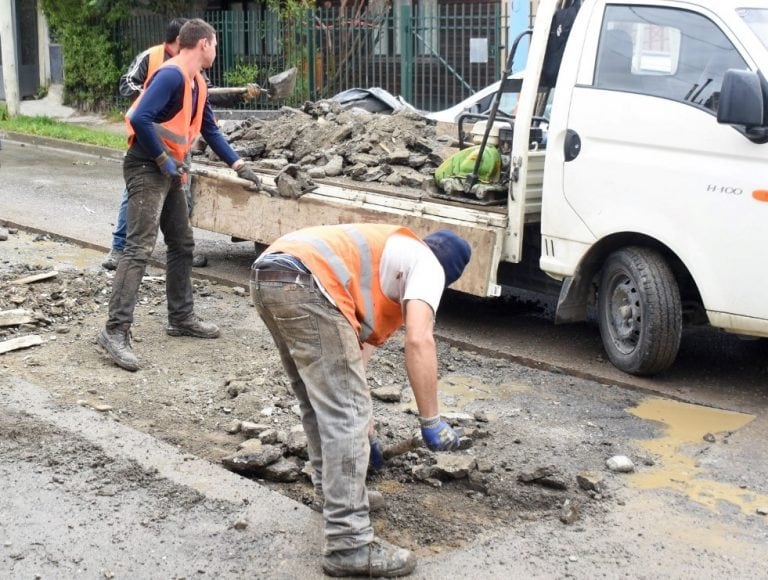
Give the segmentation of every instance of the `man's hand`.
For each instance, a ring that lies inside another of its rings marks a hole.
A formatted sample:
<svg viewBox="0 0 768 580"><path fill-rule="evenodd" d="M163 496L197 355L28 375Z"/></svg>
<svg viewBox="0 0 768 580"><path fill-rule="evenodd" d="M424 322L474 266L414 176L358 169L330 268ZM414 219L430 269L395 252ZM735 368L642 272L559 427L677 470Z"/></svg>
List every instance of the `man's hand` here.
<svg viewBox="0 0 768 580"><path fill-rule="evenodd" d="M235 170L239 178L249 181L253 184L248 186L247 185L246 189L253 190L259 190L261 186L261 181L259 177L249 168L244 164Z"/></svg>
<svg viewBox="0 0 768 580"><path fill-rule="evenodd" d="M168 154L164 152L156 158L155 161L163 174L171 177L183 175L186 171L186 167L184 163L168 155Z"/></svg>
<svg viewBox="0 0 768 580"><path fill-rule="evenodd" d="M460 443L460 438L454 429L438 416L428 419L420 418L421 426L421 433L425 443L428 448L433 451L448 451L458 448Z"/></svg>
<svg viewBox="0 0 768 580"><path fill-rule="evenodd" d="M246 85L246 91L244 95L244 99L249 100L255 99L259 97L263 92L263 90L258 84L250 83Z"/></svg>
<svg viewBox="0 0 768 580"><path fill-rule="evenodd" d="M370 445L369 470L376 471L384 467L385 461L384 457L383 446L379 438L375 434L369 438Z"/></svg>

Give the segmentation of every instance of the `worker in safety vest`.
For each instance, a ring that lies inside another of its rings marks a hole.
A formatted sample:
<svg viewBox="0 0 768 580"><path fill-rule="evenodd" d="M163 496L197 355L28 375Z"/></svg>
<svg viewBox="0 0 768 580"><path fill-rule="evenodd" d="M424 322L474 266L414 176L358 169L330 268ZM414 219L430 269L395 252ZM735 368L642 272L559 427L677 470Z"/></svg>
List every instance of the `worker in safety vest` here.
<svg viewBox="0 0 768 580"><path fill-rule="evenodd" d="M121 76L119 83L119 94L126 98L135 99L142 93L149 79L165 61L177 55L179 51L178 34L187 18L175 18L167 25L165 42L147 49L135 57L125 74ZM127 230L126 226L127 190L123 190L116 223L112 236L111 250L102 262L104 269L115 270L118 262L125 249ZM213 107L224 108L232 108L242 100L253 99L263 93L257 84L249 84L243 94L209 94L209 102ZM207 263L207 257L196 252L193 257L193 267L204 267ZM210 80L206 77L207 86L211 87Z"/></svg>
<svg viewBox="0 0 768 580"><path fill-rule="evenodd" d="M120 367L133 371L139 368L138 360L132 351L130 330L139 287L157 238L158 227L162 230L167 247L166 289L168 306L168 335L218 338L219 330L215 324L203 322L194 314L192 288L190 276L194 243L182 179L190 147L201 133L217 155L257 190L260 180L232 149L219 130L207 99L207 87L200 70L210 67L216 56L216 31L203 20L193 19L184 24L179 34L179 54L163 64L151 78L145 90L126 115L130 144L122 166L128 194L126 249L118 264L113 284L106 327L98 334L97 341Z"/></svg>
<svg viewBox="0 0 768 580"><path fill-rule="evenodd" d="M383 465L383 454L373 430L370 394L364 368L373 348L380 345L405 324L405 366L417 405L424 444L434 452L457 449L460 436L439 416L437 389L437 357L433 331L434 318L445 287L457 281L471 257L470 245L451 230L440 230L420 239L412 231L396 225L348 224L306 228L279 238L253 263L250 286L253 303L277 345L286 374L299 401L316 494L323 500L325 549L322 569L331 576L397 576L410 574L417 564L414 553L374 538L369 515L369 501L365 483L368 464Z"/></svg>

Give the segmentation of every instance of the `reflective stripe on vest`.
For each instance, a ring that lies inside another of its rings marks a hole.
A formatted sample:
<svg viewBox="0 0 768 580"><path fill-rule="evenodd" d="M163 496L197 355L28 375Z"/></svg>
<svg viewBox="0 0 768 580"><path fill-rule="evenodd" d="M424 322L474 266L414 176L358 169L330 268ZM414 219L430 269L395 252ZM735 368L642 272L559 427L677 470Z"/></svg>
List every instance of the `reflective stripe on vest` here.
<svg viewBox="0 0 768 580"><path fill-rule="evenodd" d="M154 130L158 137L165 152L180 161L184 162L194 141L200 134L207 95L207 86L202 76L199 72L194 75L198 91L197 106L194 116L192 112L192 84L180 64L177 56L165 62L160 68L171 66L178 67L184 79L184 91L181 108L174 117L161 123L153 123ZM135 137L135 132L130 121L144 94L143 92L128 110L126 116L129 144L132 144Z"/></svg>
<svg viewBox="0 0 768 580"><path fill-rule="evenodd" d="M360 224L333 226L321 226L304 229L284 236L269 247L265 253L284 252L299 258L318 279L333 298L337 306L359 335L360 341L380 345L403 324L402 306L382 293L379 277L380 260L387 238L396 233L403 234L418 239L411 231L399 226Z"/></svg>

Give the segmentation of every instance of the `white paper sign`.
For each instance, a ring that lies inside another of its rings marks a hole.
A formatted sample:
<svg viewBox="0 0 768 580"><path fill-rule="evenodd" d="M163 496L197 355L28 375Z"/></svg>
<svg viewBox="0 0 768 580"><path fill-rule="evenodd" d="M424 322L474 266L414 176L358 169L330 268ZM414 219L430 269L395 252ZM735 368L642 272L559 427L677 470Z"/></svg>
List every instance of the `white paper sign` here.
<svg viewBox="0 0 768 580"><path fill-rule="evenodd" d="M470 38L470 63L488 63L488 38Z"/></svg>

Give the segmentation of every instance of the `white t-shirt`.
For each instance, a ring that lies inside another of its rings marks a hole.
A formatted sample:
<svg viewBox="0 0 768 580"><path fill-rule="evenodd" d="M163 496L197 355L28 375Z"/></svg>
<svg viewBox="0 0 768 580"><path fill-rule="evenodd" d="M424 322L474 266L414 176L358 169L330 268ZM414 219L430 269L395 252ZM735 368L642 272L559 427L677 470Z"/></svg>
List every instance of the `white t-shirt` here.
<svg viewBox="0 0 768 580"><path fill-rule="evenodd" d="M381 259L379 272L382 290L387 297L403 305L406 300L418 299L427 303L436 314L445 284L445 276L442 267L430 248L420 241L401 234L394 234L387 239Z"/></svg>
<svg viewBox="0 0 768 580"><path fill-rule="evenodd" d="M416 299L422 300L430 306L435 315L445 286L445 275L441 265L430 248L418 240L402 234L394 234L387 239L382 255L379 274L382 291L389 298L401 304L407 300ZM315 275L314 280L325 297L336 307L335 301Z"/></svg>

